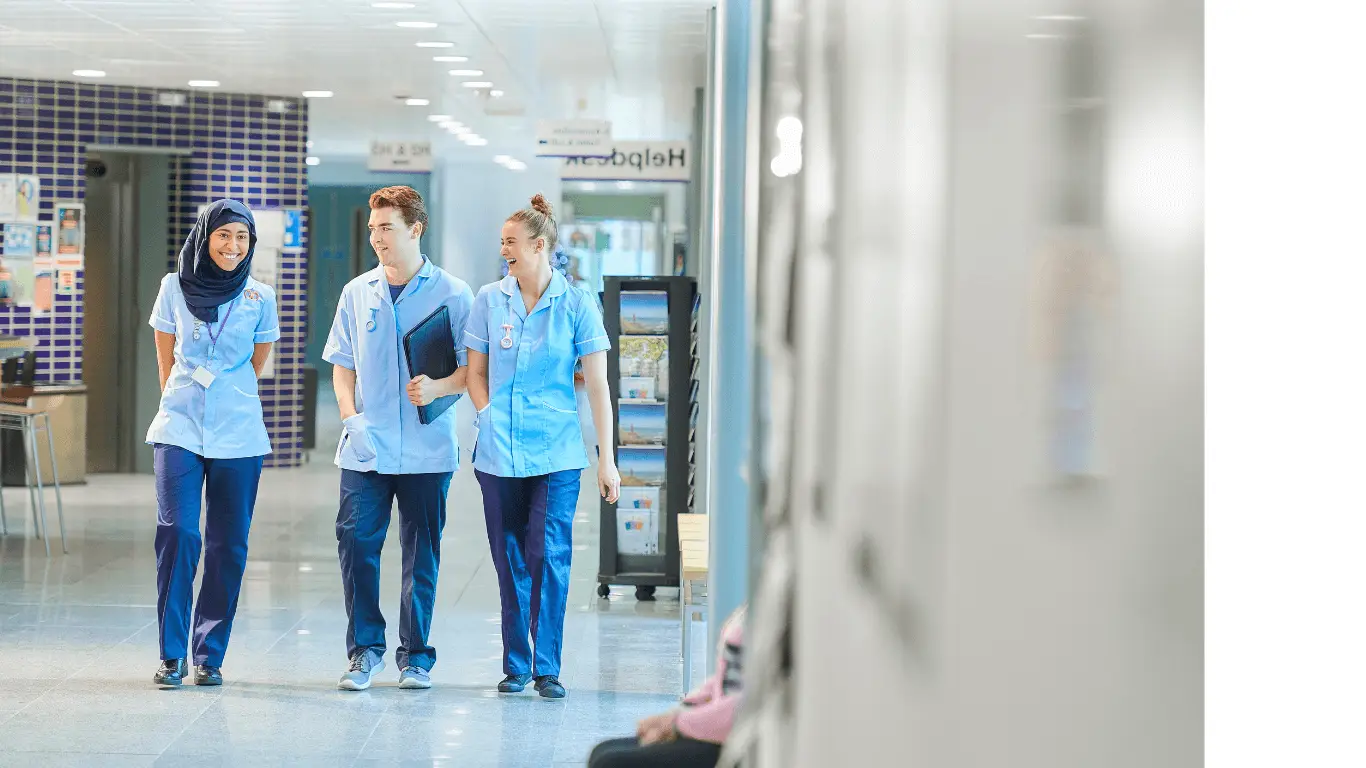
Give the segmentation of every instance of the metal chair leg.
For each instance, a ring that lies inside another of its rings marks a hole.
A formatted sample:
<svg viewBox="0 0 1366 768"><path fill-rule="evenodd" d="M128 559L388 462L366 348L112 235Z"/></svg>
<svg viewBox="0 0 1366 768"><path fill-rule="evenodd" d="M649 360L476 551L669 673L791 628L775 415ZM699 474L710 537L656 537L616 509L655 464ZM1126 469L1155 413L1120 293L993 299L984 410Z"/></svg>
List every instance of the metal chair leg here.
<svg viewBox="0 0 1366 768"><path fill-rule="evenodd" d="M0 536L8 536L8 528L4 504L3 483L0 481ZM0 427L0 467L3 467L3 440L4 430Z"/></svg>
<svg viewBox="0 0 1366 768"><path fill-rule="evenodd" d="M27 427L25 431L28 459L32 461L33 474L36 479L37 493L36 497L37 501L34 512L36 526L40 517L42 522L39 527L45 547L45 552L50 558L50 542L47 534L46 523L45 498L37 449L36 430L33 419L29 418L26 422ZM30 491L32 499L33 491L31 486Z"/></svg>
<svg viewBox="0 0 1366 768"><path fill-rule="evenodd" d="M54 489L56 498L63 554L68 554L64 521L64 512L61 494L61 489L56 455L51 431L50 418L49 414L43 412L44 428L47 436L52 472Z"/></svg>

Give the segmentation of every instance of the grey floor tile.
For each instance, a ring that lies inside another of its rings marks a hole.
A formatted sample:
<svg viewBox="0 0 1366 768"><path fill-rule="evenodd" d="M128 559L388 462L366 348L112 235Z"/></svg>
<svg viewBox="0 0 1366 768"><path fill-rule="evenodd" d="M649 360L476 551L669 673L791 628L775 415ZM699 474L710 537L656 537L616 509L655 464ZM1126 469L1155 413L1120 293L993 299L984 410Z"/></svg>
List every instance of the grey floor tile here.
<svg viewBox="0 0 1366 768"><path fill-rule="evenodd" d="M439 650L432 691L398 691L393 649L397 647L401 568L395 527L383 557L381 605L388 622L386 668L371 691L349 694L334 687L345 666L346 623L334 532L338 477L330 462L336 426L319 431L319 450L301 470L266 470L252 531L248 567L221 688L162 690L150 683L158 662L152 477L92 475L88 485L64 488L71 554L45 557L39 542L16 535L0 538L0 717L0 766L249 766L448 765L461 767L579 765L596 742L632 732L636 719L672 706L680 690L677 604L664 589L658 602L641 604L619 589L608 602L594 598L598 522L590 472L585 474L573 569L562 678L571 691L566 701L544 701L534 694L500 695L493 688L502 677L498 593L488 553L478 486L465 470L452 484L431 643ZM18 489L7 489L11 524L20 535L25 502Z"/></svg>

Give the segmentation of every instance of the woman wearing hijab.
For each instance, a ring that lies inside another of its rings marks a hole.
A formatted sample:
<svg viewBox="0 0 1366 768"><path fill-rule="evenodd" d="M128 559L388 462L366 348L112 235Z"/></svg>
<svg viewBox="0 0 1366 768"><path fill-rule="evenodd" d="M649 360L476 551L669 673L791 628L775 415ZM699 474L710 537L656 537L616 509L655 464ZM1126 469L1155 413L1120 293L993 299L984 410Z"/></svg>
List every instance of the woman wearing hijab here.
<svg viewBox="0 0 1366 768"><path fill-rule="evenodd" d="M201 498L208 497L204 528L205 572L193 618L193 655L197 685L222 685L221 670L245 568L249 530L264 458L271 451L257 388L260 372L280 332L273 289L249 277L257 234L249 208L234 200L218 200L201 213L180 251L176 272L165 276L149 323L154 329L162 394L159 410L149 429L146 442L154 446L158 518L156 538L159 634L162 663L153 680L160 686L179 686L189 673L187 659L190 641L192 590L201 551Z"/></svg>

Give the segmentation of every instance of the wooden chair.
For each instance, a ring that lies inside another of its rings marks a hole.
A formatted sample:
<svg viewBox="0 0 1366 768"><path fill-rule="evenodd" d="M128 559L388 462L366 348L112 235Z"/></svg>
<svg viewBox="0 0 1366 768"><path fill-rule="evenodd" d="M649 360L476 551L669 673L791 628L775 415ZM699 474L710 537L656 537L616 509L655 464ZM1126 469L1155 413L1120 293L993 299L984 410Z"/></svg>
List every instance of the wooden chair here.
<svg viewBox="0 0 1366 768"><path fill-rule="evenodd" d="M702 619L701 611L692 609L702 607L693 600L693 583L707 581L709 572L709 517L704 514L683 513L676 516L680 551L680 609L682 629L681 650L683 661L683 690L685 695L690 691L692 683L692 655L691 650L692 622Z"/></svg>

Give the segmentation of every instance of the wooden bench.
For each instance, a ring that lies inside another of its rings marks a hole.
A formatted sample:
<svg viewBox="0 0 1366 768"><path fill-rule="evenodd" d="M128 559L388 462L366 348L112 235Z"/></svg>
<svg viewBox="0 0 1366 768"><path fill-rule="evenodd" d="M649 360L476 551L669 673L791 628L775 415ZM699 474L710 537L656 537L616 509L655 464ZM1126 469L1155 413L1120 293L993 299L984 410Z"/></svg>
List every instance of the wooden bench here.
<svg viewBox="0 0 1366 768"><path fill-rule="evenodd" d="M704 514L683 513L676 516L680 551L680 588L681 650L683 662L683 691L685 695L690 691L692 684L691 646L692 622L702 619L701 611L689 611L698 607L693 601L693 583L707 581L709 572L709 517Z"/></svg>

